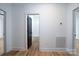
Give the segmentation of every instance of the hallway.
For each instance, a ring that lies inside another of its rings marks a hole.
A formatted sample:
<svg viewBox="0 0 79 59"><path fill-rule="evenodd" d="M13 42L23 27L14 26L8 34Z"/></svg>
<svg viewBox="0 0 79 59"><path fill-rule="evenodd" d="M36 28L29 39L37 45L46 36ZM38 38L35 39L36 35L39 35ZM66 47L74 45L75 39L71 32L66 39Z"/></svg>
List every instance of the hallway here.
<svg viewBox="0 0 79 59"><path fill-rule="evenodd" d="M77 22L73 19L78 19L77 23L79 20L79 3L78 4L64 3L38 3L34 4L30 3L9 3L11 4L6 3L2 3L1 5L0 3L0 7L1 13L0 11L1 16L0 14L0 21L1 19L0 24L1 22L0 27L1 31L0 29L1 36L0 34L1 38L3 35L3 39L4 43L3 44L1 39L0 42L0 52L2 55L2 51L4 49L3 53L4 52L5 54L3 55L14 56L12 55L17 56L34 56L32 55L37 56L71 56L69 55L73 53L73 51L78 53L77 54L79 55L79 42L78 40L76 44L74 44L74 39L76 36L76 26L75 28L76 23L74 22ZM75 51L74 51L75 50L74 45L76 45L77 50ZM77 29L79 32L79 23L78 22L78 27ZM5 47L2 49L3 45ZM40 38L40 39L38 38L39 36ZM78 10L76 10L77 8Z"/></svg>

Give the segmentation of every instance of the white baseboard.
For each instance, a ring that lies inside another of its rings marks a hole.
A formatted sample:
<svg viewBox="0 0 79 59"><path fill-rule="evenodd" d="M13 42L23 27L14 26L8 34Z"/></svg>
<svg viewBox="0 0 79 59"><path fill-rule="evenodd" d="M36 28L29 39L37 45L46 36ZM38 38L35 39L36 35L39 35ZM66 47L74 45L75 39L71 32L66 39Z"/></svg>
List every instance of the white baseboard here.
<svg viewBox="0 0 79 59"><path fill-rule="evenodd" d="M41 48L38 50L43 51L66 51L66 48Z"/></svg>
<svg viewBox="0 0 79 59"><path fill-rule="evenodd" d="M67 47L67 51L71 54L75 55L74 51L76 50L74 49L68 49Z"/></svg>
<svg viewBox="0 0 79 59"><path fill-rule="evenodd" d="M12 50L17 51L25 51L27 49L20 47L18 48L12 48Z"/></svg>

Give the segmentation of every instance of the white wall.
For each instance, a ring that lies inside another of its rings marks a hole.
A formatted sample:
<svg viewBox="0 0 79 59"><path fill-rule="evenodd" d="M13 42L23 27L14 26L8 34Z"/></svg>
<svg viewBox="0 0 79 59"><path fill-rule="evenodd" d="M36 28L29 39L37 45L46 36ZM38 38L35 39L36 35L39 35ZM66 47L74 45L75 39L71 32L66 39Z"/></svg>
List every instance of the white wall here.
<svg viewBox="0 0 79 59"><path fill-rule="evenodd" d="M7 45L7 51L9 51L12 49L10 48L21 49L25 49L25 46L27 43L26 44L24 43L28 41L24 39L28 37L25 37L28 35L26 34L25 36L25 30L28 30L24 28L25 24L25 14L30 13L39 13L40 15L40 43L41 41L40 45L40 49L43 50L47 49L49 50L55 48L56 48L56 37L59 36L63 36L67 38L67 47L69 50L73 49L73 43L72 38L73 40L72 35L72 23L73 25L72 20L72 10L79 6L79 4L12 4L12 7L11 4L0 4L0 8L6 11L7 13L7 17L6 21L7 19L7 25L6 23L7 31L6 29L7 33L7 42L6 47ZM61 20L63 23L64 24L60 26L59 23ZM12 21L11 20L11 9L12 11ZM12 47L11 44L11 42L12 43ZM11 25L11 21L12 23ZM12 38L12 42L11 41Z"/></svg>
<svg viewBox="0 0 79 59"><path fill-rule="evenodd" d="M39 28L40 30L39 25L39 15L29 15L32 19L32 37L39 37Z"/></svg>
<svg viewBox="0 0 79 59"><path fill-rule="evenodd" d="M76 39L79 39L79 12L77 12L76 17Z"/></svg>
<svg viewBox="0 0 79 59"><path fill-rule="evenodd" d="M13 30L12 28L13 35L12 33L13 39L12 37L13 42L12 47L15 49L25 49L25 43L24 45L25 41L24 39L28 37L25 37L28 35L26 34L25 36L25 30L24 25L25 27L24 23L25 24L24 20L25 18L25 14L30 13L39 13L40 15L40 50L51 50L56 48L56 37L61 36L66 37L66 26L67 28L66 23L66 11L67 7L66 9L66 4L12 4L12 17L13 15L12 20L13 18L12 22ZM59 24L62 20L63 25L59 25ZM27 43L27 40L26 41Z"/></svg>
<svg viewBox="0 0 79 59"><path fill-rule="evenodd" d="M25 14L30 13L39 13L40 15L40 43L41 41L40 45L40 49L43 50L47 49L49 50L55 48L56 48L56 37L59 36L65 36L67 39L67 47L69 50L73 49L72 34L72 23L73 25L72 20L72 10L79 6L79 4L12 4L12 7L11 4L0 4L0 8L6 11L7 13L7 17L6 21L7 19L7 25L6 23L7 31L6 29L7 33L7 42L6 47L7 45L7 51L9 51L12 49L10 48L25 49L25 42L24 38L25 39L27 35L25 35L25 30L24 25L25 27L24 23L25 24L24 20L25 22L24 18L25 20ZM11 7L12 9L12 30L11 27ZM61 27L59 24L60 21L64 22L63 23L63 24ZM12 47L11 44L11 38L12 40ZM27 43L27 40L26 41Z"/></svg>
<svg viewBox="0 0 79 59"><path fill-rule="evenodd" d="M7 15L6 13L6 46L7 52L11 50L12 44L11 46L12 41L11 43L12 35L11 37L12 33L11 29L12 30L11 28L13 27L10 25L12 25L11 22L11 4L4 3L6 4L1 3L0 5L0 9L4 9L2 10L6 11Z"/></svg>
<svg viewBox="0 0 79 59"><path fill-rule="evenodd" d="M12 49L14 50L18 49L22 50L25 49L25 40L23 39L27 38L25 36L25 30L24 26L25 22L24 23L25 18L24 7L21 5L16 4L12 4Z"/></svg>

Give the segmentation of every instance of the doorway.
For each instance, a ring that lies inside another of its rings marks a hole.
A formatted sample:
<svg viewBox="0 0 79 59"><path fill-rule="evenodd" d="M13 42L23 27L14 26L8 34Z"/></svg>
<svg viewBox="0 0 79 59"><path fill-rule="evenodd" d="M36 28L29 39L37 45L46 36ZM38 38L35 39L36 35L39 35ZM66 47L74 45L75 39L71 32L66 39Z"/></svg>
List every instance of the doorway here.
<svg viewBox="0 0 79 59"><path fill-rule="evenodd" d="M5 18L6 13L5 15L6 12L1 9L0 10L0 55L1 55L6 52L6 16Z"/></svg>
<svg viewBox="0 0 79 59"><path fill-rule="evenodd" d="M39 33L40 35L39 30L39 14L27 14L27 49L34 50L39 50L39 37L40 39Z"/></svg>
<svg viewBox="0 0 79 59"><path fill-rule="evenodd" d="M79 7L73 10L73 39L74 43L73 41L74 46L73 44L75 51L74 49L74 54L79 56Z"/></svg>

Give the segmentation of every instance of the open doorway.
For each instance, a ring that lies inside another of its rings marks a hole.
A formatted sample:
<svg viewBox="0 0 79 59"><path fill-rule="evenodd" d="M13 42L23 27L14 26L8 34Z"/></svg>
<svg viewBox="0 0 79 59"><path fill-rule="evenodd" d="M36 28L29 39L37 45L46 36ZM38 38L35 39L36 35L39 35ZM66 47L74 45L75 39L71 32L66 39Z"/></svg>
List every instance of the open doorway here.
<svg viewBox="0 0 79 59"><path fill-rule="evenodd" d="M33 50L39 50L39 37L40 39L39 32L39 14L27 14L27 48Z"/></svg>
<svg viewBox="0 0 79 59"><path fill-rule="evenodd" d="M6 34L5 36L6 32L6 22L5 15L5 11L4 11L0 9L0 55L1 55L6 52Z"/></svg>
<svg viewBox="0 0 79 59"><path fill-rule="evenodd" d="M79 7L73 10L73 34L74 44L73 42L74 46L75 52L74 50L75 54L75 55L79 55Z"/></svg>

